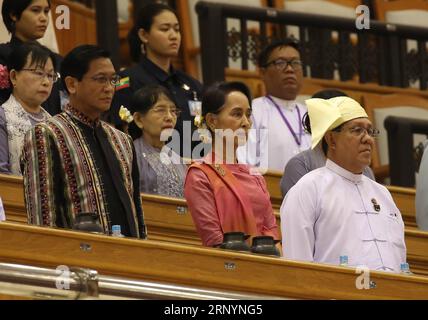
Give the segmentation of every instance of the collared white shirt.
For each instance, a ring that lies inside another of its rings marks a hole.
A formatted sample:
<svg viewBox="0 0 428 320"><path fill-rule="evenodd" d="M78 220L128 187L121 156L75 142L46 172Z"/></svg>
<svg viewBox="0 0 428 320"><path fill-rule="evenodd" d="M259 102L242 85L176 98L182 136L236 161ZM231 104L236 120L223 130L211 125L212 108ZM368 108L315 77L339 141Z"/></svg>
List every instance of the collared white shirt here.
<svg viewBox="0 0 428 320"><path fill-rule="evenodd" d="M348 266L365 266L373 270L400 272L400 264L406 262L406 248L404 240L404 224L400 213L387 189L383 186L361 174L354 174L337 165L332 160L327 160L326 166L315 170L302 177L295 186L290 189L285 198L280 210L284 257L290 259L319 262L339 265L341 256L348 256Z"/></svg>
<svg viewBox="0 0 428 320"><path fill-rule="evenodd" d="M307 149L311 146L311 136L303 130L301 121L303 116L307 111L307 107L299 102L283 100L275 97L270 96L278 106L289 123L292 129L297 135L301 132L301 142L300 147L296 142L292 134L275 105L266 96L257 98L252 101L252 129L249 134L247 145L238 148L237 153L239 162L261 167L266 168L283 171L287 162L295 155L300 152ZM300 111L300 117L298 116Z"/></svg>
<svg viewBox="0 0 428 320"><path fill-rule="evenodd" d="M6 220L4 208L1 198L0 199L0 222L3 221L5 221Z"/></svg>

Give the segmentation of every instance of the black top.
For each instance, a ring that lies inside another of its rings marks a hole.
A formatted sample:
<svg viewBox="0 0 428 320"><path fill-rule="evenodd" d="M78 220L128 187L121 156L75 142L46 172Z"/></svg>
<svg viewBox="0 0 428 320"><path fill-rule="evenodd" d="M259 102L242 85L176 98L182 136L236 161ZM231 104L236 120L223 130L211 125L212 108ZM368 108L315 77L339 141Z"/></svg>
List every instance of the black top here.
<svg viewBox="0 0 428 320"><path fill-rule="evenodd" d="M133 194L134 198L134 204L137 214L137 221L140 232L139 236L134 222L132 210L132 205L129 200L123 179L120 174L120 162L116 157L106 133L98 121L94 126L84 123L73 117L73 120L80 129L87 145L93 157L96 169L94 168L101 182L105 194L106 208L110 231L112 225L120 225L122 234L128 237L135 237L146 238L146 233L140 196L139 179L139 172L137 158L132 144L133 152L132 175L134 190ZM54 185L58 186L55 190L55 197L58 201L57 206L60 211L66 203L63 197L64 191L61 186L65 184L62 174L54 174ZM51 140L51 151L53 156L54 172L58 173L63 172L61 168L62 164L58 149L55 147L55 143ZM66 215L62 214L57 214L56 226L66 228L70 223L63 220Z"/></svg>
<svg viewBox="0 0 428 320"><path fill-rule="evenodd" d="M187 121L191 122L191 134L196 128L194 125L194 116L190 116L189 101L196 99L201 101L202 89L202 83L183 72L175 69L171 66L169 74L145 57L143 57L140 63L118 73L122 77L122 82L115 94L110 111L105 119L119 128L123 125L119 117L119 110L121 105L132 111L131 100L133 93L145 85L156 84L163 86L170 91L175 103L182 111L175 128L180 134L183 143L183 121ZM182 156L190 157L190 154L183 154L183 148L181 143L180 150L174 150ZM191 142L191 136L189 132L185 132L184 141ZM129 76L129 85L123 81Z"/></svg>
<svg viewBox="0 0 428 320"><path fill-rule="evenodd" d="M42 104L43 108L47 111L52 115L55 115L61 112L61 102L60 97L61 85L61 81L56 81L58 82L54 83L50 97ZM13 36L9 42L0 44L0 65L8 66L8 70L10 70L9 63L10 56L12 52L15 48L24 42ZM8 89L0 89L0 105L7 101L12 91ZM59 55L54 52L56 61L56 69L59 73L61 63L63 58Z"/></svg>

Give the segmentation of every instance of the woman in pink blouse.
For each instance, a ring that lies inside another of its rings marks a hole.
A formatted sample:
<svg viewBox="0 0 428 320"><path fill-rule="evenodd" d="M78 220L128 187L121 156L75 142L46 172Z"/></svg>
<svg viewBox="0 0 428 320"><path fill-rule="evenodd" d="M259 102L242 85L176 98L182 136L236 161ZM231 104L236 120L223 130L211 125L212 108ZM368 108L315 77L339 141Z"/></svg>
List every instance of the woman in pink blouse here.
<svg viewBox="0 0 428 320"><path fill-rule="evenodd" d="M202 100L202 115L197 118L199 128L203 130L212 144L212 152L200 162L193 163L188 170L184 188L184 193L198 232L205 246L217 246L223 242L223 234L227 232L239 231L253 236L269 235L279 240L278 229L264 178L255 170L251 170L249 166L244 164L238 164L236 154L237 147L245 143L251 124L251 97L249 89L245 84L238 82L223 82L214 84L206 90Z"/></svg>

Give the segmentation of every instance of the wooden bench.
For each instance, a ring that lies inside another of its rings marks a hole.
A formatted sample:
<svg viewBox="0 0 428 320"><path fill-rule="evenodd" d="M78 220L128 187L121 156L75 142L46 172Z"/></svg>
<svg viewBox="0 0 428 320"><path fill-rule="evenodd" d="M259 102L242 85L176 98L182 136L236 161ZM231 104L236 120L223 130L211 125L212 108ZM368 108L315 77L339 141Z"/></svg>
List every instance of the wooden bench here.
<svg viewBox="0 0 428 320"><path fill-rule="evenodd" d="M26 216L24 204L24 198L22 186L22 179L18 177L0 174L0 197L2 198L9 221L26 222ZM177 212L177 216L190 216L186 208L185 210L186 203L184 199L176 199L154 195L142 194L142 199L145 211L155 212L155 215L151 221L157 232L162 233L162 228L169 228L165 223L166 220L162 216L165 206L170 208L172 211ZM416 228L415 205L415 189L391 186L386 186L391 193L396 204L402 214L406 227L412 228ZM264 176L271 196L271 200L274 211L278 212L282 202L282 197L279 186L281 175L279 172L268 171ZM194 225L185 224L189 230L194 229ZM170 223L180 223L174 220ZM186 235L183 239L185 242ZM152 219L150 216L146 218Z"/></svg>
<svg viewBox="0 0 428 320"><path fill-rule="evenodd" d="M148 233L150 239L186 244L197 245L201 244L200 237L197 235L193 221L185 200L146 194L142 194L142 200L145 213L145 220L148 227ZM413 272L419 274L428 275L428 232L419 231L414 227L406 227L405 232L405 239L407 247L407 258ZM409 200L398 191L402 188L392 187L397 193L400 200L404 203ZM278 227L280 228L280 215L278 211L274 209ZM403 218L406 223L406 215L403 214Z"/></svg>
<svg viewBox="0 0 428 320"><path fill-rule="evenodd" d="M185 200L181 199L165 197L156 195L142 194L142 201L145 214L145 221L148 228L149 238L154 240L198 246L201 246L201 241L196 232L194 224ZM4 203L8 222L15 222L26 223L26 217L22 191L22 178L0 175L0 194ZM428 275L428 232L419 231L412 227L406 227L405 235L407 247L408 259L412 269L415 273ZM398 196L397 206L401 203L404 206L408 202L410 197L404 193L400 192L404 188L390 187L395 191ZM274 209L278 225L280 228L280 216L278 210ZM406 216L404 213L403 216L406 222Z"/></svg>
<svg viewBox="0 0 428 320"><path fill-rule="evenodd" d="M14 176L0 174L0 196L2 200L8 221L27 223L27 218L26 211L24 203L23 182L22 178Z"/></svg>
<svg viewBox="0 0 428 320"><path fill-rule="evenodd" d="M147 225L150 239L166 241L186 244L201 245L202 243L197 233L185 199L180 199L147 194L142 194L141 198L145 216L145 222Z"/></svg>
<svg viewBox="0 0 428 320"><path fill-rule="evenodd" d="M50 228L44 228L4 222L0 224L0 262L19 263L45 267L55 267L59 265L75 266L95 269L101 274L171 283L184 284L205 288L213 288L291 298L316 299L428 299L428 278L379 272L370 272L370 279L377 287L369 290L357 290L356 285L357 275L354 268L348 268L311 263L300 262L246 253L240 253L217 249L181 245L149 240L126 239Z"/></svg>

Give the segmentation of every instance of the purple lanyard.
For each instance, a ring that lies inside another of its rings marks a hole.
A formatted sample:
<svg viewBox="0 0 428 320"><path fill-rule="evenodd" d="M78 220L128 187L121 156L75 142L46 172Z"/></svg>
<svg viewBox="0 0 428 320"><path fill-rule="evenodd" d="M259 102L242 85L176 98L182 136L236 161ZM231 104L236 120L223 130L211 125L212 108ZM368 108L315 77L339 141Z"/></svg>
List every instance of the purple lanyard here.
<svg viewBox="0 0 428 320"><path fill-rule="evenodd" d="M297 104L296 105L298 116L299 129L299 133L298 137L297 135L286 118L282 111L278 105L271 97L267 95L266 98L270 100L280 114L282 118L289 130L291 134L292 134L297 145L300 147L302 140L303 131L301 123L301 116L300 111Z"/></svg>

